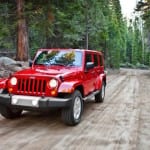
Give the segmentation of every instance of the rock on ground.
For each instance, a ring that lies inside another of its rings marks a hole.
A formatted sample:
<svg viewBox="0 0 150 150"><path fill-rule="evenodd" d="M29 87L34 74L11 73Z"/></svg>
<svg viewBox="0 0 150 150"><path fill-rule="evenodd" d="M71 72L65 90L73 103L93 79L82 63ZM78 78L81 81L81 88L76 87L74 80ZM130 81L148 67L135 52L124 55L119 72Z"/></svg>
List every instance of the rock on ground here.
<svg viewBox="0 0 150 150"><path fill-rule="evenodd" d="M4 77L8 77L11 73L15 73L13 72L19 71L28 67L28 63L26 62L16 61L8 57L0 57L0 78Z"/></svg>

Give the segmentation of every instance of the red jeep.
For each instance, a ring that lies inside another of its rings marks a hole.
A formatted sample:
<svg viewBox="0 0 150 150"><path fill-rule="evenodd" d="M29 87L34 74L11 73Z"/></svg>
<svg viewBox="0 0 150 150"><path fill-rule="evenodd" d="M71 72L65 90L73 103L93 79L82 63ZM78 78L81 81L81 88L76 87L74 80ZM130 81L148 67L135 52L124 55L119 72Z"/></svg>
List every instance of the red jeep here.
<svg viewBox="0 0 150 150"><path fill-rule="evenodd" d="M71 125L75 125L80 122L83 109L83 102L92 96L95 96L96 103L103 102L105 94L106 79L106 75L104 71L104 65L103 54L100 52L91 50L69 49L39 49L34 59L30 64L30 68L15 73L8 78L0 79L0 111L1 115L5 117L10 119L15 118L20 116L23 110L48 110L51 108L62 108L62 114L61 112L62 119L66 124Z"/></svg>

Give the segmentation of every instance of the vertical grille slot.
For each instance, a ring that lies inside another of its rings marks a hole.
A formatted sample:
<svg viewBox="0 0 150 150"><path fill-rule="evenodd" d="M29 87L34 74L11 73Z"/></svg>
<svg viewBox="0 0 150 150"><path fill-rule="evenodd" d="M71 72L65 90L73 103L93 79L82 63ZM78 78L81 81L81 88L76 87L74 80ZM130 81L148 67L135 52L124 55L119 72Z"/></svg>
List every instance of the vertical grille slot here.
<svg viewBox="0 0 150 150"><path fill-rule="evenodd" d="M42 92L44 93L46 89L46 82L47 81L43 80L43 89L42 87L43 91Z"/></svg>
<svg viewBox="0 0 150 150"><path fill-rule="evenodd" d="M41 87L41 80L39 80L38 93L40 91Z"/></svg>
<svg viewBox="0 0 150 150"><path fill-rule="evenodd" d="M31 95L32 93L32 95L39 94L37 95L44 94L46 90L46 80L38 79L32 79L26 78L28 79L18 79L18 91L16 92L23 94L29 94Z"/></svg>
<svg viewBox="0 0 150 150"><path fill-rule="evenodd" d="M26 91L28 91L29 80L27 78L26 83Z"/></svg>

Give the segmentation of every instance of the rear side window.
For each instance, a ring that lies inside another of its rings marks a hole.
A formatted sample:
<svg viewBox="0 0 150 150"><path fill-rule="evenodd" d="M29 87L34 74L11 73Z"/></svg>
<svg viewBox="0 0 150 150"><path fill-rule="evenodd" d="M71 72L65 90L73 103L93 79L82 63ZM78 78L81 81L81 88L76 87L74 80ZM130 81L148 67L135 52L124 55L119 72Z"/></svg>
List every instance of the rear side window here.
<svg viewBox="0 0 150 150"><path fill-rule="evenodd" d="M85 57L86 61L85 59L86 63L88 62L92 62L92 55L90 54L86 54L86 59Z"/></svg>
<svg viewBox="0 0 150 150"><path fill-rule="evenodd" d="M98 57L95 53L94 56L94 66L98 66Z"/></svg>

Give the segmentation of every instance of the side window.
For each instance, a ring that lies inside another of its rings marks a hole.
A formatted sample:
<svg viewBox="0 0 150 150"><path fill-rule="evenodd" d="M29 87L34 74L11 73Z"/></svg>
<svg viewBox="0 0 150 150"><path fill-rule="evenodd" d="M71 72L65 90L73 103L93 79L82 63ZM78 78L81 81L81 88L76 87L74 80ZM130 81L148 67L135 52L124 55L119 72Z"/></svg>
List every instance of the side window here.
<svg viewBox="0 0 150 150"><path fill-rule="evenodd" d="M103 66L103 58L100 54L99 56L100 66Z"/></svg>
<svg viewBox="0 0 150 150"><path fill-rule="evenodd" d="M90 54L86 54L85 63L90 62L92 62L92 55Z"/></svg>
<svg viewBox="0 0 150 150"><path fill-rule="evenodd" d="M98 66L98 59L97 54L94 54L94 66Z"/></svg>

